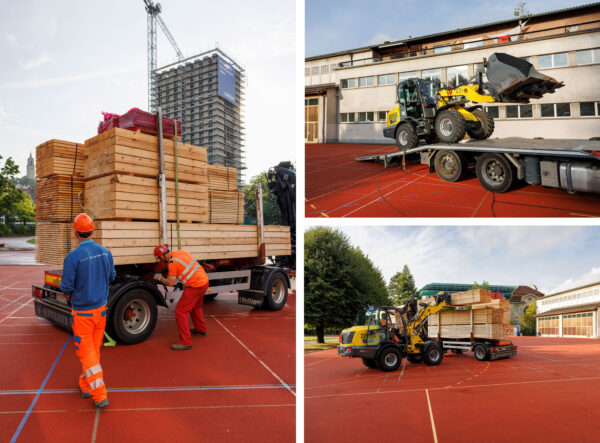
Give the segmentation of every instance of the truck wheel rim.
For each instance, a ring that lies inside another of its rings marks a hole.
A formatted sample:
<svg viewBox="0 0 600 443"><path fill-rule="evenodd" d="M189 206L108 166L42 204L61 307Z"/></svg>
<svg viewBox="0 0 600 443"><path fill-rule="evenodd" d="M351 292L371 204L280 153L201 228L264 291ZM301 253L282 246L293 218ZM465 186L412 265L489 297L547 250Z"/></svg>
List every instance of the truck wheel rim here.
<svg viewBox="0 0 600 443"><path fill-rule="evenodd" d="M457 164L453 156L449 154L447 154L442 157L441 161L441 165L443 170L445 174L451 175L455 173L457 169Z"/></svg>
<svg viewBox="0 0 600 443"><path fill-rule="evenodd" d="M282 302L284 298L285 294L285 289L283 281L279 279L278 279L273 282L273 283L271 287L271 298L275 304L278 304Z"/></svg>
<svg viewBox="0 0 600 443"><path fill-rule="evenodd" d="M504 168L501 163L497 160L493 159L488 159L483 165L484 179L489 183L493 185L499 185L503 183L505 179L505 172Z"/></svg>
<svg viewBox="0 0 600 443"><path fill-rule="evenodd" d="M393 366L397 363L398 359L397 355L394 353L387 353L384 359L385 364L389 367Z"/></svg>
<svg viewBox="0 0 600 443"><path fill-rule="evenodd" d="M151 314L150 313L150 308L147 302L141 299L134 299L125 308L122 318L122 324L127 331L132 334L138 334L143 332L147 327L150 321Z"/></svg>
<svg viewBox="0 0 600 443"><path fill-rule="evenodd" d="M401 131L399 135L399 139L400 143L402 146L406 146L408 143L408 135L407 131Z"/></svg>
<svg viewBox="0 0 600 443"><path fill-rule="evenodd" d="M476 351L475 350L476 356L480 359L482 359L485 355L485 354L484 350L480 347L478 347Z"/></svg>
<svg viewBox="0 0 600 443"><path fill-rule="evenodd" d="M435 349L434 349L429 352L429 357L432 362L435 362L439 360L441 354L439 350Z"/></svg>
<svg viewBox="0 0 600 443"><path fill-rule="evenodd" d="M453 131L453 124L451 119L449 118L445 118L441 120L440 125L440 131L444 136L448 136L452 135Z"/></svg>

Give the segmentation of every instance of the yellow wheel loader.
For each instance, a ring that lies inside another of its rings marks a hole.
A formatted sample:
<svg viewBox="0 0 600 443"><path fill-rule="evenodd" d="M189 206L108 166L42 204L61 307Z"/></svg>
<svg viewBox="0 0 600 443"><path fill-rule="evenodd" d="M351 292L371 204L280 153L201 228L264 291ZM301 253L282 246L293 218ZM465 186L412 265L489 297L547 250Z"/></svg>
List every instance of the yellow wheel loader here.
<svg viewBox="0 0 600 443"><path fill-rule="evenodd" d="M388 112L384 136L395 139L399 150L405 151L418 145L420 139L424 139L427 144L439 142L444 143L456 143L463 139L467 132L471 139L482 140L490 137L494 129L494 119L478 104L500 102L528 103L531 98L536 99L565 85L552 78L540 73L527 61L502 53L494 53L483 63L488 81L484 84L481 72L466 83L452 88L437 88L435 83L428 79L411 78L400 82L397 87L397 105Z"/></svg>

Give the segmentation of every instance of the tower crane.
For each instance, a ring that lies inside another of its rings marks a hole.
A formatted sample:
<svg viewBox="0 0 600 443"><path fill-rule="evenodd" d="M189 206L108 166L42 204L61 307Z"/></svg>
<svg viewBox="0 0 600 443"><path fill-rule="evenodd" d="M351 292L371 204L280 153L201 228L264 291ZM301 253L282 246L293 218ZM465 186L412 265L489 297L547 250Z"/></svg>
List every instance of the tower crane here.
<svg viewBox="0 0 600 443"><path fill-rule="evenodd" d="M147 13L147 40L148 62L148 110L152 112L156 97L156 91L155 72L157 68L157 44L156 23L158 23L167 38L173 47L177 55L179 62L185 59L169 30L159 14L162 10L160 3L153 4L152 0L143 0L145 4Z"/></svg>

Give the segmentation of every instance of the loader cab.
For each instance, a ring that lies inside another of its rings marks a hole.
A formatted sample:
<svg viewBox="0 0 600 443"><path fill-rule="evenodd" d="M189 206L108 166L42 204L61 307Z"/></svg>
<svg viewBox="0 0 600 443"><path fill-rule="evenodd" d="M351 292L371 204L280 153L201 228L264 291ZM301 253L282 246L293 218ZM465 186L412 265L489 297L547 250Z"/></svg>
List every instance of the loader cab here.
<svg viewBox="0 0 600 443"><path fill-rule="evenodd" d="M435 101L435 93L431 80L427 79L410 78L399 83L397 87L397 96L398 104L400 109L401 119L410 118L417 120L434 115Z"/></svg>

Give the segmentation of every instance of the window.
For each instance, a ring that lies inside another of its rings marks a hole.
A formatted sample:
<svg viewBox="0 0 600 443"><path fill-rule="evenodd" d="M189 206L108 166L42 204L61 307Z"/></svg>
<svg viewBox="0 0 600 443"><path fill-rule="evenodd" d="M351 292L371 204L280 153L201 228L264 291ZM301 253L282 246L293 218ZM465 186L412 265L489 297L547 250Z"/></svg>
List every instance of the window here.
<svg viewBox="0 0 600 443"><path fill-rule="evenodd" d="M377 121L380 122L386 122L387 120L387 111L378 111L377 116L378 114L378 118Z"/></svg>
<svg viewBox="0 0 600 443"><path fill-rule="evenodd" d="M467 64L462 66L458 66L452 67L447 68L447 84L449 88L454 88L461 84L466 83L468 79L468 68Z"/></svg>
<svg viewBox="0 0 600 443"><path fill-rule="evenodd" d="M463 48L466 49L472 48L479 47L483 46L483 41L481 40L477 40L473 41L463 42Z"/></svg>
<svg viewBox="0 0 600 443"><path fill-rule="evenodd" d="M450 44L435 46L432 53L437 54L446 53L451 51L451 47L452 46Z"/></svg>
<svg viewBox="0 0 600 443"><path fill-rule="evenodd" d="M341 113L340 116L341 122L344 123L354 123L355 121L355 113Z"/></svg>
<svg viewBox="0 0 600 443"><path fill-rule="evenodd" d="M561 67L568 66L568 60L567 53L558 53L554 54L543 55L538 57L538 68L543 69Z"/></svg>
<svg viewBox="0 0 600 443"><path fill-rule="evenodd" d="M398 76L398 82L411 78L416 78L417 76L416 72L414 71L412 71L410 72L399 73Z"/></svg>
<svg viewBox="0 0 600 443"><path fill-rule="evenodd" d="M373 122L374 120L374 112L359 112L359 122Z"/></svg>
<svg viewBox="0 0 600 443"><path fill-rule="evenodd" d="M356 86L356 79L343 79L345 80L341 80L340 85L342 89L349 88L355 88Z"/></svg>
<svg viewBox="0 0 600 443"><path fill-rule="evenodd" d="M325 74L329 72L329 66L327 65L322 65L320 68L320 70L321 74Z"/></svg>
<svg viewBox="0 0 600 443"><path fill-rule="evenodd" d="M426 70L422 71L422 79L428 79L432 81L432 96L435 96L436 92L441 86L441 69L436 69Z"/></svg>
<svg viewBox="0 0 600 443"><path fill-rule="evenodd" d="M330 71L332 72L337 69L337 64L331 64L330 67Z"/></svg>
<svg viewBox="0 0 600 443"><path fill-rule="evenodd" d="M485 70L483 64L484 63L476 63L478 64L474 64L474 73L475 77L480 71L483 75L484 80L486 77Z"/></svg>
<svg viewBox="0 0 600 443"><path fill-rule="evenodd" d="M580 104L580 115L583 117L592 116L596 116L600 115L600 103L588 102L583 102L581 103Z"/></svg>
<svg viewBox="0 0 600 443"><path fill-rule="evenodd" d="M600 63L600 49L595 49L591 50L577 51L576 54L577 65L584 65L596 63Z"/></svg>
<svg viewBox="0 0 600 443"><path fill-rule="evenodd" d="M561 103L559 104L541 104L541 118L556 117L571 117L570 108L570 103Z"/></svg>
<svg viewBox="0 0 600 443"><path fill-rule="evenodd" d="M319 66L313 66L311 72L312 75L318 75L319 73Z"/></svg>
<svg viewBox="0 0 600 443"><path fill-rule="evenodd" d="M497 119L499 118L499 107L495 106L488 106L490 107L485 107L485 110L492 118Z"/></svg>
<svg viewBox="0 0 600 443"><path fill-rule="evenodd" d="M506 106L506 119L528 118L532 118L532 105L520 105L518 106Z"/></svg>
<svg viewBox="0 0 600 443"><path fill-rule="evenodd" d="M311 106L318 105L318 98L308 98L310 99L305 99L305 106Z"/></svg>
<svg viewBox="0 0 600 443"><path fill-rule="evenodd" d="M378 78L378 85L391 85L395 83L395 75L393 74L388 74L384 75L379 75Z"/></svg>
<svg viewBox="0 0 600 443"><path fill-rule="evenodd" d="M375 77L373 76L370 76L366 77L362 77L358 79L359 81L358 86L359 84L359 88L364 87L374 86L375 81Z"/></svg>

